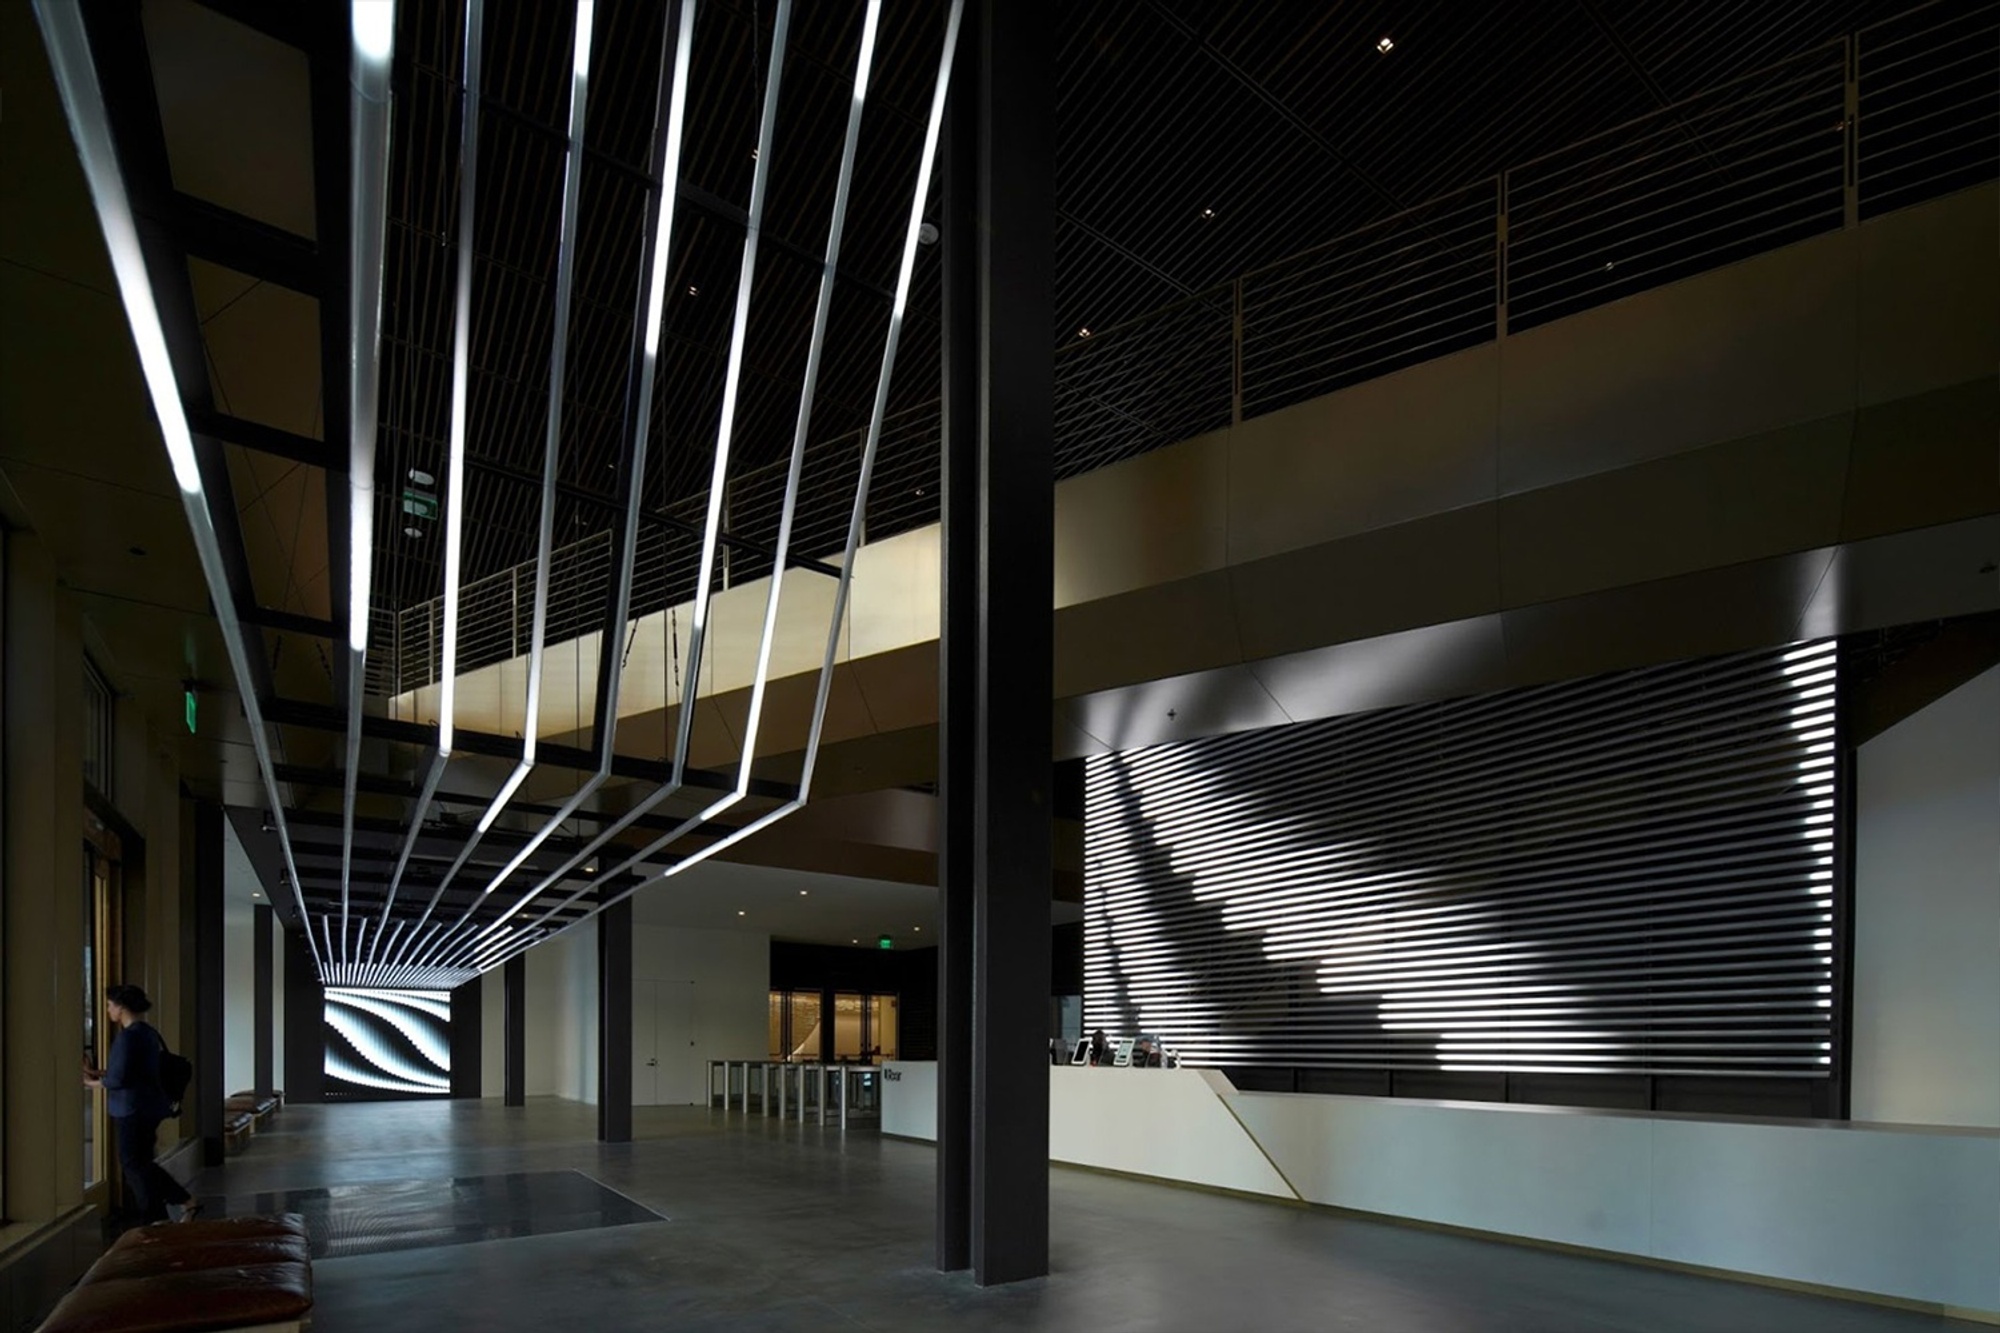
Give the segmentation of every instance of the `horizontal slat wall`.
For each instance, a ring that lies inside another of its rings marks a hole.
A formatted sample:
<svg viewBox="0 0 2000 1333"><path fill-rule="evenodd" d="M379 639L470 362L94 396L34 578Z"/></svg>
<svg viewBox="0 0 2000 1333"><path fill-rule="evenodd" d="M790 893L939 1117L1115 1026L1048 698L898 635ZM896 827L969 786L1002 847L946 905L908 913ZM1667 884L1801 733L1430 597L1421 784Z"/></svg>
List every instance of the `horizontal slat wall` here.
<svg viewBox="0 0 2000 1333"><path fill-rule="evenodd" d="M1148 748L1087 761L1085 1026L1120 1033L1158 1033L1188 1064L1510 1072L1829 1077L1833 1045L1835 821L1841 818L1835 757L1836 644L1827 641L1486 696Z"/></svg>

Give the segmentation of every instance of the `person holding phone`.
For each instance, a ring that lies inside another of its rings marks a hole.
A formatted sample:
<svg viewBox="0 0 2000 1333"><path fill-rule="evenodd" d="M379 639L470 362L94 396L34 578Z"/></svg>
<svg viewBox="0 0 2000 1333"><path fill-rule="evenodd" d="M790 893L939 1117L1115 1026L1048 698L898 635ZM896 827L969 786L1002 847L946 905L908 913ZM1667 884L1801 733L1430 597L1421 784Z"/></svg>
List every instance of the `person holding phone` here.
<svg viewBox="0 0 2000 1333"><path fill-rule="evenodd" d="M117 1154L140 1224L167 1221L169 1204L182 1206L182 1221L192 1220L201 1211L186 1189L155 1161L158 1125L176 1113L161 1082L161 1058L166 1049L162 1036L141 1017L153 1007L142 987L120 983L106 988L107 1012L117 1029L105 1068L100 1071L84 1060L84 1085L107 1091Z"/></svg>

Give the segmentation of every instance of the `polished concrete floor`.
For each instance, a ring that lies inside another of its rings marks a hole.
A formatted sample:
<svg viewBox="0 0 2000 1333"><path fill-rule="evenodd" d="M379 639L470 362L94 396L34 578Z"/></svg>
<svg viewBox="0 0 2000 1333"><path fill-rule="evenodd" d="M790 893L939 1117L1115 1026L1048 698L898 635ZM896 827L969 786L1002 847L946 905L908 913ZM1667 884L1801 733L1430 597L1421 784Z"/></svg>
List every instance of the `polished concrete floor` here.
<svg viewBox="0 0 2000 1333"><path fill-rule="evenodd" d="M933 1150L924 1145L693 1108L640 1108L632 1145L597 1145L592 1108L540 1098L522 1110L471 1102L356 1104L286 1109L241 1155L197 1178L196 1192L233 1210L291 1201L307 1208L328 1240L316 1265L315 1333L576 1328L704 1330L970 1329L1369 1330L1379 1333L1888 1333L1971 1326L1944 1319L1057 1168L1051 1173L1052 1276L989 1290L931 1268Z"/></svg>

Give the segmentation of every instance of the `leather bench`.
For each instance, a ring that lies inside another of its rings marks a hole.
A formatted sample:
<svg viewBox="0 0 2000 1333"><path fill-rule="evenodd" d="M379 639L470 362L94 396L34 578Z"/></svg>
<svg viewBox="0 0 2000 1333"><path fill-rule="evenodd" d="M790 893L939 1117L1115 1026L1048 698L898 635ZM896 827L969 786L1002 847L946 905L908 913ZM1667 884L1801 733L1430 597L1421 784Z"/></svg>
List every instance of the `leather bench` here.
<svg viewBox="0 0 2000 1333"><path fill-rule="evenodd" d="M233 1111L225 1110L224 1127L224 1139L226 1151L238 1152L247 1144L255 1130L255 1120L252 1114L246 1111Z"/></svg>
<svg viewBox="0 0 2000 1333"><path fill-rule="evenodd" d="M97 1261L41 1327L41 1333L183 1333L227 1329L294 1330L302 1328L312 1306L310 1248L303 1220L295 1215L158 1224L128 1231Z"/></svg>
<svg viewBox="0 0 2000 1333"><path fill-rule="evenodd" d="M226 1116L244 1112L252 1116L257 1128L262 1128L266 1121L280 1109L281 1099L275 1095L260 1097L253 1092L245 1091L233 1094L225 1099L224 1107Z"/></svg>

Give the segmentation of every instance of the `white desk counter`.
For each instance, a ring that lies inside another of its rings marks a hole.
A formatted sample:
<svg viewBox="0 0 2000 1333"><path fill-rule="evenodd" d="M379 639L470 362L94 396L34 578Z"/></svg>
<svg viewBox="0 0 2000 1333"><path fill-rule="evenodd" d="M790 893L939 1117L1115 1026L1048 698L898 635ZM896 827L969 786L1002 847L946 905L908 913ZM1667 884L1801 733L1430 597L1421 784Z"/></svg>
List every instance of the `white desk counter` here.
<svg viewBox="0 0 2000 1333"><path fill-rule="evenodd" d="M1240 1092L1218 1071L1065 1067L1051 1067L1051 1160L1569 1245L1898 1298L2000 1323L2000 1132L1845 1122L1776 1121L1404 1099ZM929 1062L888 1062L883 1093L883 1132L935 1141L936 1065Z"/></svg>

